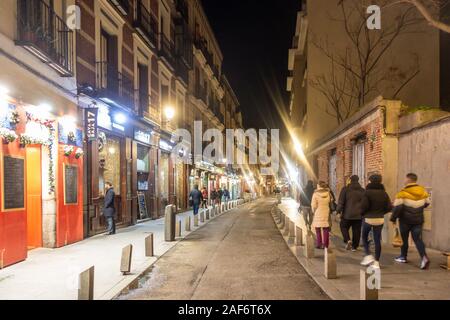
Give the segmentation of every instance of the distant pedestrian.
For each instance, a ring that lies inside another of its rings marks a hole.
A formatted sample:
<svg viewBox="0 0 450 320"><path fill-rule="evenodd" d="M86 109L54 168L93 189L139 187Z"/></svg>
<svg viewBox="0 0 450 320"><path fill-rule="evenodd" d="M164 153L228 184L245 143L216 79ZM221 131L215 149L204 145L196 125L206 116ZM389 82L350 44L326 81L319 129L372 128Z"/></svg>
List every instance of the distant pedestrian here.
<svg viewBox="0 0 450 320"><path fill-rule="evenodd" d="M310 230L312 225L313 220L313 216L311 208L311 203L314 192L313 180L309 180L303 190L301 190L300 197L300 205L299 210L303 215L306 227Z"/></svg>
<svg viewBox="0 0 450 320"><path fill-rule="evenodd" d="M330 205L332 198L328 185L325 182L321 181L318 184L317 188L312 197L311 203L311 207L314 214L313 222L313 226L316 231L317 239L316 248L320 249L329 248L329 239L330 227L329 220L331 211L330 209Z"/></svg>
<svg viewBox="0 0 450 320"><path fill-rule="evenodd" d="M208 192L205 186L204 188L203 186L202 191L202 208L207 208L208 206Z"/></svg>
<svg viewBox="0 0 450 320"><path fill-rule="evenodd" d="M218 191L217 192L218 194L219 204L221 204L223 199L223 192L222 188L219 187Z"/></svg>
<svg viewBox="0 0 450 320"><path fill-rule="evenodd" d="M106 220L107 224L107 235L112 235L116 233L116 229L115 220L116 212L114 204L115 200L115 193L113 187L113 186L110 182L106 182L105 185L105 191L106 189L104 200L104 205L103 214Z"/></svg>
<svg viewBox="0 0 450 320"><path fill-rule="evenodd" d="M199 189L198 185L194 185L194 189L190 192L189 199L192 204L193 210L194 215L197 215L199 210L200 204L201 204L203 199L202 194L199 190L198 187Z"/></svg>
<svg viewBox="0 0 450 320"><path fill-rule="evenodd" d="M361 204L365 191L361 186L359 182L359 178L356 174L350 177L349 184L341 190L339 197L337 209L337 213L342 215L340 223L340 227L343 237L344 242L346 245L346 250L356 251L359 246L361 237L362 218L361 211ZM351 227L352 231L352 239L350 239L349 231Z"/></svg>
<svg viewBox="0 0 450 320"><path fill-rule="evenodd" d="M381 239L384 222L384 216L393 209L389 196L386 192L383 184L382 183L382 175L374 174L369 179L369 183L366 188L361 204L361 209L363 220L364 218L362 229L362 239L365 251L365 256L360 265L367 266L373 264L374 267L380 267L379 262L381 255ZM373 239L375 246L375 257L371 254L368 240L370 231L373 231Z"/></svg>
<svg viewBox="0 0 450 320"><path fill-rule="evenodd" d="M229 190L225 187L223 191L223 195L225 203L229 203L228 202L230 199L230 194Z"/></svg>
<svg viewBox="0 0 450 320"><path fill-rule="evenodd" d="M421 257L421 261L420 268L424 270L429 267L430 261L427 255L424 243L422 239L422 231L424 220L424 209L430 205L429 195L424 187L417 184L418 176L412 172L406 176L406 185L396 196L391 221L395 223L398 218L400 231L403 242L401 249L401 255L395 259L396 262L403 263L407 263L409 233L411 234L416 247Z"/></svg>
<svg viewBox="0 0 450 320"><path fill-rule="evenodd" d="M214 205L219 204L219 200L218 198L219 196L217 191L214 187L211 193L211 199L212 205Z"/></svg>

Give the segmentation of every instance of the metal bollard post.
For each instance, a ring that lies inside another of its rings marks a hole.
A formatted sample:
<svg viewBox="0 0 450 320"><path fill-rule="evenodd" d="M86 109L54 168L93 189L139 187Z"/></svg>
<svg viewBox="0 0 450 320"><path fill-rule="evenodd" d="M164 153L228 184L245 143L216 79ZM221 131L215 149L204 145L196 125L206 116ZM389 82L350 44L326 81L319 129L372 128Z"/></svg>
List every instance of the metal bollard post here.
<svg viewBox="0 0 450 320"><path fill-rule="evenodd" d="M206 220L210 220L210 210L209 209L205 209Z"/></svg>
<svg viewBox="0 0 450 320"><path fill-rule="evenodd" d="M198 227L199 225L199 219L198 214L196 215L194 215L194 227Z"/></svg>
<svg viewBox="0 0 450 320"><path fill-rule="evenodd" d="M300 227L296 226L295 244L297 246L303 246L303 231Z"/></svg>
<svg viewBox="0 0 450 320"><path fill-rule="evenodd" d="M94 266L91 266L90 268L86 270L79 274L78 300L93 300L94 298Z"/></svg>
<svg viewBox="0 0 450 320"><path fill-rule="evenodd" d="M283 234L284 236L288 236L289 234L289 228L291 220L290 219L286 214L285 217L285 221L284 225Z"/></svg>
<svg viewBox="0 0 450 320"><path fill-rule="evenodd" d="M200 213L200 223L204 223L205 221L205 213L203 209Z"/></svg>
<svg viewBox="0 0 450 320"><path fill-rule="evenodd" d="M186 217L185 220L185 231L189 232L190 230L191 232L191 217L190 215Z"/></svg>
<svg viewBox="0 0 450 320"><path fill-rule="evenodd" d="M176 237L180 238L182 235L182 221L180 220L178 220L176 224Z"/></svg>
<svg viewBox="0 0 450 320"><path fill-rule="evenodd" d="M291 220L290 219L289 227L288 242L290 243L294 243L295 239L295 222Z"/></svg>
<svg viewBox="0 0 450 320"><path fill-rule="evenodd" d="M305 245L304 248L304 254L306 258L311 259L309 258L314 258L315 253L314 250L314 238L312 233L311 232L307 232Z"/></svg>
<svg viewBox="0 0 450 320"><path fill-rule="evenodd" d="M165 241L166 241L170 242L175 240L175 231L176 217L175 206L171 205L167 205L165 209Z"/></svg>

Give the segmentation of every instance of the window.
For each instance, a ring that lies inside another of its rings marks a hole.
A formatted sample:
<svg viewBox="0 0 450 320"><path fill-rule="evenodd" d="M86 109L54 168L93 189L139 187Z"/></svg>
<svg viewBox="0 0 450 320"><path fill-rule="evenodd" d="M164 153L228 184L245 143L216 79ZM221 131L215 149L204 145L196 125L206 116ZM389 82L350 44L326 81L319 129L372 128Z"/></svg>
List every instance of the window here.
<svg viewBox="0 0 450 320"><path fill-rule="evenodd" d="M120 195L120 190L121 182L120 184L121 170L121 157L120 138L108 136L103 132L99 132L99 191L102 196L105 192L104 185L106 182L110 182L113 184L116 195Z"/></svg>
<svg viewBox="0 0 450 320"><path fill-rule="evenodd" d="M354 144L353 149L353 175L358 175L361 185L365 186L366 182L365 171L365 146L363 141L358 141Z"/></svg>
<svg viewBox="0 0 450 320"><path fill-rule="evenodd" d="M148 76L149 72L148 70L148 66L140 64L138 64L138 68L137 69L138 73L139 89L139 114L143 116L144 112L148 112L149 100L149 89Z"/></svg>

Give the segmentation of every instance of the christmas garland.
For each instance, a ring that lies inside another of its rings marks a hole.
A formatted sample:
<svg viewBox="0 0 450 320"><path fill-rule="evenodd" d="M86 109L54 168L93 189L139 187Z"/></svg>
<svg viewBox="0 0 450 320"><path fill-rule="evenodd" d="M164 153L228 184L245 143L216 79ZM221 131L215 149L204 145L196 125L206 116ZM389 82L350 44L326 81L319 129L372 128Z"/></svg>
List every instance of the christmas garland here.
<svg viewBox="0 0 450 320"><path fill-rule="evenodd" d="M0 137L1 137L7 142L5 143L10 143L15 141L18 137L16 133L12 130L10 130L6 128L0 128Z"/></svg>

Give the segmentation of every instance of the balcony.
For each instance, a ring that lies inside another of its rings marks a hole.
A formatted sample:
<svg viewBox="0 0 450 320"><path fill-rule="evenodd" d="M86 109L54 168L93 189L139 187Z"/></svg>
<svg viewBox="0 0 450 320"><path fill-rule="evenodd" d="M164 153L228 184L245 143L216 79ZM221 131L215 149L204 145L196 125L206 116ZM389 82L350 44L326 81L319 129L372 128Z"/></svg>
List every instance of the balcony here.
<svg viewBox="0 0 450 320"><path fill-rule="evenodd" d="M133 24L137 31L148 43L150 45L154 48L156 48L158 43L158 23L156 17L148 11L148 10L143 4L141 0L137 4L136 13L136 17Z"/></svg>
<svg viewBox="0 0 450 320"><path fill-rule="evenodd" d="M161 33L160 36L160 54L162 58L166 60L166 61L170 66L175 67L174 52L174 46L173 42L170 41L165 34Z"/></svg>
<svg viewBox="0 0 450 320"><path fill-rule="evenodd" d="M119 105L134 110L134 84L132 79L117 71L117 65L106 62L96 62L97 76L97 94L98 98L106 103L113 105Z"/></svg>
<svg viewBox="0 0 450 320"><path fill-rule="evenodd" d="M69 29L65 22L42 0L17 0L17 25L18 37L16 41L16 45L22 46L27 50L54 69L62 76L69 77L73 76L73 67L74 63L73 58L73 39L74 35L73 31Z"/></svg>
<svg viewBox="0 0 450 320"><path fill-rule="evenodd" d="M110 1L123 15L127 15L130 11L130 9L131 5L129 0L110 0Z"/></svg>

